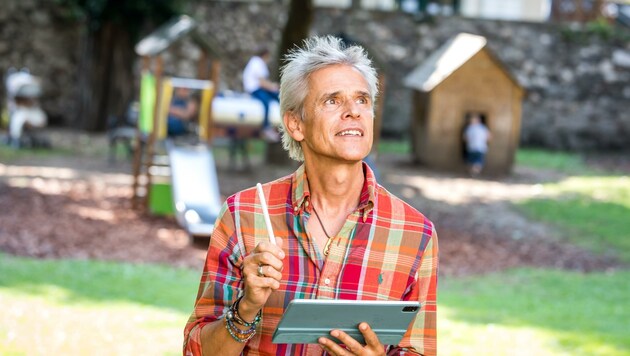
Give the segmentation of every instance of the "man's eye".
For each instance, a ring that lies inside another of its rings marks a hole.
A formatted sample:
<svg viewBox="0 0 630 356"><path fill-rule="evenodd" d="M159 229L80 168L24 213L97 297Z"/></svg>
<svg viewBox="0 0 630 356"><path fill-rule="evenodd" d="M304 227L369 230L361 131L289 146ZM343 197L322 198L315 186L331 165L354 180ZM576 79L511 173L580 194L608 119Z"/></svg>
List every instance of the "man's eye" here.
<svg viewBox="0 0 630 356"><path fill-rule="evenodd" d="M337 103L336 99L332 98L328 99L324 102L327 104L333 105Z"/></svg>

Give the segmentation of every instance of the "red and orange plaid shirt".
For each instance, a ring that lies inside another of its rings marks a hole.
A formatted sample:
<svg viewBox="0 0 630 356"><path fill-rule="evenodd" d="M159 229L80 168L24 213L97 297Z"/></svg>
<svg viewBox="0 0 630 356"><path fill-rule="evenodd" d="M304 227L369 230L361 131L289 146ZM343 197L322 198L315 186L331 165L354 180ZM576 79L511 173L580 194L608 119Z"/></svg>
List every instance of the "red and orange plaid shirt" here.
<svg viewBox="0 0 630 356"><path fill-rule="evenodd" d="M311 215L309 187L304 165L291 175L263 185L274 233L285 240L283 247L286 254L281 285L270 297L263 309L263 318L255 337L248 342L244 350L244 355L321 355L325 352L317 344L309 345L272 344L272 335L289 301L293 299L402 300L418 300L423 305L400 344L389 347L389 355L423 354L427 356L436 354L436 299L438 256L438 240L433 224L415 209L394 196L377 183L369 167L363 163L365 179L358 208L348 216L344 225L332 242L328 257L323 256L306 230L307 222ZM200 329L206 324L222 318L229 307L243 291L243 283L240 267L244 258L260 242L268 239L263 213L254 187L240 192L227 199L213 232L194 310L185 328L184 354L201 355Z"/></svg>

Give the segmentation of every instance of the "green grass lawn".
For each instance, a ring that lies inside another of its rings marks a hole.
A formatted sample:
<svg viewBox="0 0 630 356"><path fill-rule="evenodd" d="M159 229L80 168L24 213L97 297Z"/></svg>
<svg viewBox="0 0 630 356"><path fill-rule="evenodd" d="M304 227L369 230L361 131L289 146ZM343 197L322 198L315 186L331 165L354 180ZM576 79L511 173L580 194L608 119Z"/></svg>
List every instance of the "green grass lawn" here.
<svg viewBox="0 0 630 356"><path fill-rule="evenodd" d="M517 204L530 218L545 221L565 231L570 240L597 253L607 253L617 255L621 261L630 263L630 178L626 175L614 175L604 172L600 172L586 167L579 156L565 153L556 153L533 150L522 150L517 157L519 164L537 168L547 168L566 174L567 177L556 182L543 184L543 195L539 198L528 200Z"/></svg>
<svg viewBox="0 0 630 356"><path fill-rule="evenodd" d="M0 253L0 304L2 308L0 315L0 354L85 355L99 354L106 355L148 355L181 354L183 327L192 309L197 288L200 272L161 266L90 261L58 260L38 260L13 257Z"/></svg>
<svg viewBox="0 0 630 356"><path fill-rule="evenodd" d="M516 164L534 168L549 169L566 173L583 173L590 170L584 165L584 161L580 155L563 152L545 150L541 149L519 149L516 154Z"/></svg>
<svg viewBox="0 0 630 356"><path fill-rule="evenodd" d="M630 282L630 270L585 274L566 271L524 269L483 276L464 278L441 278L439 293L439 342L440 354L450 355L630 355L630 338L628 333Z"/></svg>
<svg viewBox="0 0 630 356"><path fill-rule="evenodd" d="M0 255L0 270L10 272L0 274L0 302L4 309L0 316L0 354L49 354L82 355L94 354L121 355L125 354L167 355L180 353L183 327L192 308L199 276L199 272L161 266L92 261L56 260L39 260ZM504 273L471 278L442 278L439 293L439 346L441 355L506 355L523 354L554 355L630 355L630 339L626 337L627 322L630 318L630 309L625 306L630 291L630 271L589 274L544 270L517 270Z"/></svg>

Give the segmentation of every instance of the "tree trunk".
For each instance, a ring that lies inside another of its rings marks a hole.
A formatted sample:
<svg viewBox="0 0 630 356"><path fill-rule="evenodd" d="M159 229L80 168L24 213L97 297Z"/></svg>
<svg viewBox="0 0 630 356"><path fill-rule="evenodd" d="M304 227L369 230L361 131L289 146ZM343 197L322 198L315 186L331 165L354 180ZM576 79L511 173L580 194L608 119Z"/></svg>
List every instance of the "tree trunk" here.
<svg viewBox="0 0 630 356"><path fill-rule="evenodd" d="M313 17L313 5L312 0L291 0L287 22L283 30L281 42L278 51L280 62L281 64L283 56L295 45L300 45L304 39L308 37ZM266 159L267 163L285 165L289 164L293 161L288 157L288 153L284 150L281 143L269 143L266 152ZM280 76L276 73L276 79Z"/></svg>
<svg viewBox="0 0 630 356"><path fill-rule="evenodd" d="M98 31L88 33L86 50L88 51L82 59L82 71L83 75L80 81L81 103L78 127L91 131L100 131L106 129L109 115L123 115L129 102L133 97L134 83L133 79L132 64L134 53L129 34L120 27L108 21L100 27Z"/></svg>
<svg viewBox="0 0 630 356"><path fill-rule="evenodd" d="M308 37L313 17L314 10L312 0L291 0L289 10L288 18L282 33L282 38L278 51L280 62L286 53L295 45L300 45L304 39Z"/></svg>

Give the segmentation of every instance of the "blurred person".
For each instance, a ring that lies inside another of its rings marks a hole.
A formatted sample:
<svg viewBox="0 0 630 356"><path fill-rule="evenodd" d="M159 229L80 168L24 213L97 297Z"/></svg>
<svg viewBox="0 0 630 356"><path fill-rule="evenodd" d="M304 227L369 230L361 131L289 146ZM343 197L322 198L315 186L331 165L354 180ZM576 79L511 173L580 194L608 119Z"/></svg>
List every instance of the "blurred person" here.
<svg viewBox="0 0 630 356"><path fill-rule="evenodd" d="M473 113L469 118L463 136L466 147L466 159L470 176L476 176L480 174L484 166L485 158L488 148L488 144L491 138L491 134L489 130L483 122L480 113Z"/></svg>
<svg viewBox="0 0 630 356"><path fill-rule="evenodd" d="M269 108L272 101L279 101L279 87L278 83L269 80L269 74L268 63L270 59L270 51L266 48L261 48L255 55L251 57L244 69L243 74L243 86L245 91L262 103L264 108L262 128L261 134L264 139L270 142L280 142L280 136L276 130L271 126L269 119Z"/></svg>
<svg viewBox="0 0 630 356"><path fill-rule="evenodd" d="M191 93L191 89L184 87L175 87L173 97L169 109L167 121L167 135L170 137L174 137L184 135L188 133L189 122L197 116L198 108L198 104L196 98Z"/></svg>
<svg viewBox="0 0 630 356"><path fill-rule="evenodd" d="M390 193L377 183L372 170L364 161L371 149L373 138L374 101L377 94L376 72L362 47L356 46L344 47L339 38L328 36L307 38L302 47L290 53L281 74L280 105L283 119L282 142L290 157L303 163L294 173L263 185L277 245L269 242L260 202L255 188L246 189L230 196L224 204L212 235L194 309L184 331L184 354L189 355L353 355L436 355L436 303L438 252L437 235L433 224L415 209ZM363 345L340 330L331 330L330 335L341 341L347 349L322 336L317 344L272 344L272 335L289 301L296 298L367 300L419 300L422 306L399 345L382 345L371 328L379 326L361 323L359 329L368 341Z"/></svg>
<svg viewBox="0 0 630 356"><path fill-rule="evenodd" d="M10 68L7 73L6 85L7 93L7 104L9 123L9 144L17 148L22 146L26 141L30 141L26 146L36 146L34 143L35 137L33 133L47 125L47 115L41 108L38 100L42 93L42 85L40 79L34 76L26 69L18 70Z"/></svg>

